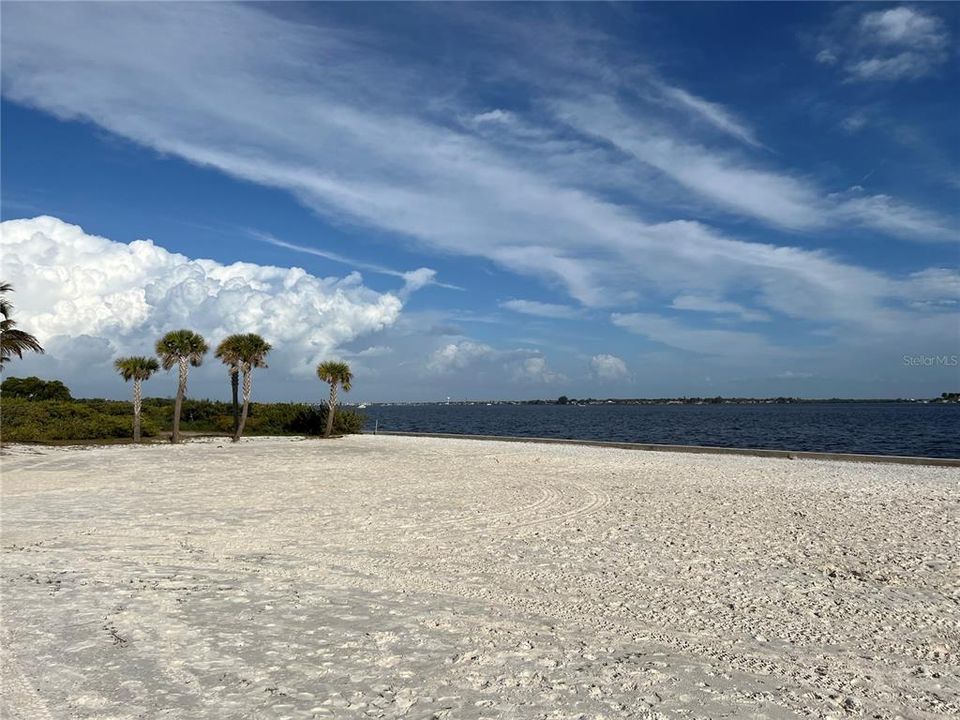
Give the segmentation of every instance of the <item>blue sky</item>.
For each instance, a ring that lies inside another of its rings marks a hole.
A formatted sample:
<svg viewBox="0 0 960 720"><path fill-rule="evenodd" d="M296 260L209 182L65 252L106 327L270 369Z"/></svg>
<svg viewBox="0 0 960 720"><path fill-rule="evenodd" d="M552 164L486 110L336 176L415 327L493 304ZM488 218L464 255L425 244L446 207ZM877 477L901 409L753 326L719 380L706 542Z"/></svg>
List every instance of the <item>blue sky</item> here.
<svg viewBox="0 0 960 720"><path fill-rule="evenodd" d="M50 352L13 365L9 373L62 377L78 394L122 397L128 392L109 367L117 355L149 351L159 332L193 326L214 342L229 332L256 330L275 343L273 362L256 380L256 395L276 400L320 396L310 370L320 358L343 357L356 369L357 400L689 395L930 396L960 386L958 367L936 359L960 353L958 210L960 188L957 39L960 9L952 4L374 4L23 4L4 5L2 140L3 274L15 284L19 323L38 333ZM225 372L211 360L190 380L193 395L226 397ZM146 387L150 394L171 394L173 381L161 376Z"/></svg>

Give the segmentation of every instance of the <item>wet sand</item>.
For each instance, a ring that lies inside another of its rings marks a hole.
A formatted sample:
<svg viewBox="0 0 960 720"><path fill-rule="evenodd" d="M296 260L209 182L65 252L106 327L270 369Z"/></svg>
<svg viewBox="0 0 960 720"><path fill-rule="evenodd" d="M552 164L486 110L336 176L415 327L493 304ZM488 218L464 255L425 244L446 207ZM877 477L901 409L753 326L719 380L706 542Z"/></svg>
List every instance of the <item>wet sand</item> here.
<svg viewBox="0 0 960 720"><path fill-rule="evenodd" d="M643 718L946 717L960 713L960 470L950 468L688 454L423 438L353 436L333 441L278 439L192 442L178 447L7 448L2 459L2 718Z"/></svg>

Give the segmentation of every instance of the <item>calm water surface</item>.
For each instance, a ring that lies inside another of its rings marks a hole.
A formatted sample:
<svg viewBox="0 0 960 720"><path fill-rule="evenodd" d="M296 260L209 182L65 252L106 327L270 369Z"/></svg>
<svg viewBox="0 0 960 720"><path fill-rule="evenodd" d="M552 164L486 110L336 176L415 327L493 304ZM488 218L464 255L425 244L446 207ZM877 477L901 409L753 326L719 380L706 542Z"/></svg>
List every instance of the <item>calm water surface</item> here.
<svg viewBox="0 0 960 720"><path fill-rule="evenodd" d="M381 430L518 436L735 447L960 458L960 405L877 403L814 403L790 405L628 405L572 406L542 405L461 405L371 406L365 410L368 431L378 422Z"/></svg>

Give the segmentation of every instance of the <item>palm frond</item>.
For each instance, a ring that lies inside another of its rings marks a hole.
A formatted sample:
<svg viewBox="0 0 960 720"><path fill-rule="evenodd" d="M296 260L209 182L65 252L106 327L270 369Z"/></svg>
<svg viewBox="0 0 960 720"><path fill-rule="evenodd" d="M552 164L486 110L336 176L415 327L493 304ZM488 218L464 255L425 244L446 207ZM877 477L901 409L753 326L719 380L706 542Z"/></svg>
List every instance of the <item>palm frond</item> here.
<svg viewBox="0 0 960 720"><path fill-rule="evenodd" d="M235 366L248 365L253 368L262 367L267 367L265 360L266 356L272 348L271 344L255 333L233 334L224 339L218 346L215 355L226 364Z"/></svg>
<svg viewBox="0 0 960 720"><path fill-rule="evenodd" d="M43 354L44 350L35 336L22 330L16 329L16 321L12 320L13 305L8 299L1 296L13 291L12 285L5 281L0 281L0 315L3 319L0 323L0 368L15 355L21 359L24 352L30 351Z"/></svg>
<svg viewBox="0 0 960 720"><path fill-rule="evenodd" d="M327 383L332 384L339 384L345 392L350 392L353 376L348 364L342 361L326 361L319 364L316 370L318 378Z"/></svg>
<svg viewBox="0 0 960 720"><path fill-rule="evenodd" d="M220 342L215 351L214 356L230 367L230 372L233 373L237 372L241 361L241 346L243 334L232 334Z"/></svg>
<svg viewBox="0 0 960 720"><path fill-rule="evenodd" d="M257 333L249 333L244 335L241 345L241 356L244 362L255 368L261 367L263 368L267 367L266 358L273 346Z"/></svg>
<svg viewBox="0 0 960 720"><path fill-rule="evenodd" d="M208 345L201 335L188 329L182 329L167 333L157 342L155 350L163 368L167 371L183 359L195 367L202 364L203 357L208 350Z"/></svg>
<svg viewBox="0 0 960 720"><path fill-rule="evenodd" d="M0 315L2 315L4 319L9 319L12 313L13 305L10 300L2 296L9 292L13 291L12 285L8 282L0 281Z"/></svg>
<svg viewBox="0 0 960 720"><path fill-rule="evenodd" d="M10 360L13 355L22 358L23 352L30 351L42 354L45 352L39 342L33 335L21 330L4 328L0 334L0 365Z"/></svg>
<svg viewBox="0 0 960 720"><path fill-rule="evenodd" d="M133 379L146 380L150 378L153 373L159 370L159 365L156 359L142 356L134 356L116 359L114 366L126 382Z"/></svg>

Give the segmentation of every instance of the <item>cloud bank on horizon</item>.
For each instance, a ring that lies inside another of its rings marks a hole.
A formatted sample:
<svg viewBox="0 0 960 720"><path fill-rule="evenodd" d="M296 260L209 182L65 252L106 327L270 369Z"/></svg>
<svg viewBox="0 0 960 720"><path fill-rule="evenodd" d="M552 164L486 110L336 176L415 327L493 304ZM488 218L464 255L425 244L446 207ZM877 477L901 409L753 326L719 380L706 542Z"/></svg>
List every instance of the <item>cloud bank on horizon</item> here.
<svg viewBox="0 0 960 720"><path fill-rule="evenodd" d="M571 395L776 394L873 396L939 394L958 379L948 366L918 371L903 356L956 354L960 342L956 164L950 164L950 109L937 89L956 81L956 46L946 8L920 6L816 8L804 21L782 20L793 40L788 58L793 88L752 68L713 66L712 81L677 59L687 45L643 43L646 24L669 23L671 9L631 8L632 22L610 23L604 8L390 7L379 22L358 8L188 4L16 4L5 7L2 52L4 108L20 108L135 144L101 153L126 152L160 173L175 158L188 163L200 189L210 173L263 189L257 229L243 231L277 256L268 263L236 259L237 250L203 245L173 251L145 240L128 243L93 235L110 220L82 209L3 223L4 274L16 285L19 318L52 346L50 356L23 363L78 381L88 392L115 395L108 378L94 383L77 358L93 358L105 368L116 354L148 350L159 331L184 324L210 337L246 329L263 333L278 348L264 392L288 399L301 396L295 385L322 356L338 355L354 362L375 399ZM311 211L299 223L275 232L278 190ZM162 207L144 192L138 237L149 236ZM784 116L749 89L766 83L783 93ZM76 191L50 178L48 215ZM42 144L42 132L13 129L7 120L5 141ZM5 184L27 197L32 186L5 160ZM409 38L436 28L460 42L409 43ZM119 163L103 162L94 174L105 194ZM212 368L196 379L200 392L222 393ZM896 92L912 99L918 112L899 112L887 101ZM326 245L322 237L347 237L356 254ZM200 197L195 223L207 222Z"/></svg>
<svg viewBox="0 0 960 720"><path fill-rule="evenodd" d="M281 350L270 360L275 370L301 380L312 377L315 366L352 340L394 325L402 309L401 293L378 293L365 287L358 272L339 278L317 278L298 268L283 268L242 263L227 265L205 259L192 259L168 251L145 239L126 244L87 234L81 228L50 216L3 222L0 240L5 274L16 279L14 300L18 317L50 352L48 356L35 361L62 375L110 373L112 359L125 355L151 354L156 340L168 331L186 327L203 334L212 346L225 336L243 329L264 335Z"/></svg>

